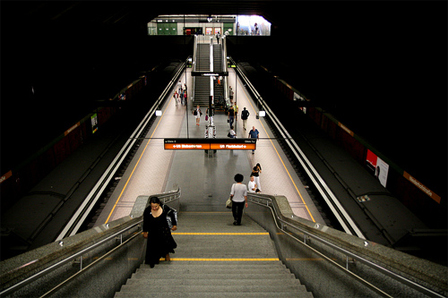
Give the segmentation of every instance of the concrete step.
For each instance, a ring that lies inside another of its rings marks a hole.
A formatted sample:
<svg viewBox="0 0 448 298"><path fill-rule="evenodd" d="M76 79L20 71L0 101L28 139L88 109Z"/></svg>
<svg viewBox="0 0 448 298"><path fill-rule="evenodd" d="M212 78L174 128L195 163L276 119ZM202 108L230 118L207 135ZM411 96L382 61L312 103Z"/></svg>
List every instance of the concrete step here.
<svg viewBox="0 0 448 298"><path fill-rule="evenodd" d="M209 213L179 212L179 229L173 236L178 244L177 252L171 255L171 262L163 261L152 268L148 265L142 264L115 296L116 297L237 297L313 297L293 274L279 260L273 244L268 233L258 225L244 217L245 225L235 228L232 223L231 213L225 212Z"/></svg>
<svg viewBox="0 0 448 298"><path fill-rule="evenodd" d="M201 279L194 277L190 276L180 277L175 277L175 285L178 286L200 286L200 287L213 285L214 286L226 286L230 284L236 287L253 286L259 286L261 283L264 286L270 286L274 287L280 285L283 287L290 286L301 286L298 280L294 279L278 277L274 279L263 278L261 279L243 279L239 277L243 275L236 275L231 279L221 279L217 278ZM152 286L161 286L161 279L143 278L133 278L127 281L126 286L133 286L137 287L149 285ZM169 283L166 287L170 287Z"/></svg>
<svg viewBox="0 0 448 298"><path fill-rule="evenodd" d="M277 270L281 271L288 270L280 261L256 262L243 262L245 261L237 262L218 262L200 262L172 261L170 262L162 262L157 265L157 270L175 270L178 272L197 272L199 273L205 270L210 271L219 271L226 270L230 271L235 270L257 270L262 273L268 271ZM139 271L156 271L148 265L143 264L136 270Z"/></svg>
<svg viewBox="0 0 448 298"><path fill-rule="evenodd" d="M181 293L148 293L144 296L140 296L136 294L125 292L120 292L116 293L114 297L117 298L145 297L158 298L163 298L167 297L174 298L187 298L191 297L200 298L212 298L216 297L221 298L237 298L241 297L248 298L311 298L313 297L312 293L306 292L275 292L267 292L261 293L259 292L253 293L230 291L223 292L225 293L219 292L220 293L214 292L188 293L183 292ZM231 288L231 286L228 287Z"/></svg>
<svg viewBox="0 0 448 298"><path fill-rule="evenodd" d="M285 280L290 279L295 279L295 277L292 273L288 274L281 275L273 273L271 274L254 274L244 274L238 278L245 279L263 279L272 280L280 278ZM225 274L195 274L195 279L200 279L204 280L209 279L219 279L223 280L234 279L233 275ZM186 279L191 278L191 274L176 274L176 279ZM166 276L159 274L153 274L150 279L157 280L162 279L166 279ZM136 274L135 274L131 276L131 279L145 279L148 277Z"/></svg>
<svg viewBox="0 0 448 298"><path fill-rule="evenodd" d="M209 275L218 274L226 274L230 275L239 274L257 274L261 273L278 274L285 273L284 269L275 268L271 270L247 269L221 269L221 270L210 268L204 268L202 271L185 269L184 270L176 269L165 269L165 270L157 268L152 268L148 269L143 269L136 272L149 275L154 274L165 272L164 274L169 274L173 273L178 275L181 274L211 274ZM158 273L152 273L156 271Z"/></svg>
<svg viewBox="0 0 448 298"><path fill-rule="evenodd" d="M224 293L230 290L238 292L251 293L277 292L290 293L295 292L297 293L302 292L306 292L305 286L299 285L284 285L280 282L278 285L264 284L264 281L259 281L259 283L254 285L235 285L231 283L224 285L214 285L212 284L200 286L194 284L184 285L179 285L175 279L165 282L160 282L156 285L152 285L143 282L135 285L123 285L120 292L127 293L125 292L144 296L151 292L158 292L167 294L166 297L170 297L169 293L184 293L219 292Z"/></svg>

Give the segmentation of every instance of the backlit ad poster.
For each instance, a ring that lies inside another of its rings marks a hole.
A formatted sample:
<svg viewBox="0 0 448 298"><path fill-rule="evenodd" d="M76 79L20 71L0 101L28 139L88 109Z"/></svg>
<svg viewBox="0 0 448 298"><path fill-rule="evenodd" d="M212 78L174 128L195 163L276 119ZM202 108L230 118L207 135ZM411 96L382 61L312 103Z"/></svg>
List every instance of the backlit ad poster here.
<svg viewBox="0 0 448 298"><path fill-rule="evenodd" d="M368 168L372 170L375 176L380 182L383 187L386 187L387 183L388 173L389 169L389 165L370 150L367 150L366 165L367 163Z"/></svg>
<svg viewBox="0 0 448 298"><path fill-rule="evenodd" d="M386 188L387 181L389 168L389 165L380 158L378 156L377 160L377 164L375 172L375 175L383 186L384 187Z"/></svg>
<svg viewBox="0 0 448 298"><path fill-rule="evenodd" d="M93 135L98 129L98 118L96 113L91 116L92 133Z"/></svg>

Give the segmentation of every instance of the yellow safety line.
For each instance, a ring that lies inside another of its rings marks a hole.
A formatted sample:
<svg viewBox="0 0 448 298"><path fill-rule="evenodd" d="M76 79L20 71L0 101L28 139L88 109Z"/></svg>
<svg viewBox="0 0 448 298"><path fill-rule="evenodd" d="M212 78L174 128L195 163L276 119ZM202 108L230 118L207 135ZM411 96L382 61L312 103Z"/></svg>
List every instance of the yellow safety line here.
<svg viewBox="0 0 448 298"><path fill-rule="evenodd" d="M326 259L320 258L286 258L286 261L322 261Z"/></svg>
<svg viewBox="0 0 448 298"><path fill-rule="evenodd" d="M243 261L250 262L258 262L275 261L279 261L279 259L277 258L170 258L171 261L188 261L209 262L216 262L220 261L231 262ZM316 260L324 260L322 259L316 259L310 258L308 259L286 259L289 260L311 260L309 261ZM102 260L104 260L111 261L115 259L112 257L107 257ZM136 261L139 259L137 258L128 258L129 261ZM166 261L165 257L158 260L165 261ZM94 257L94 259L98 259L100 257Z"/></svg>
<svg viewBox="0 0 448 298"><path fill-rule="evenodd" d="M216 213L229 214L233 212L231 211L179 211L179 213L186 214L191 214L198 213L205 214L209 213L218 214Z"/></svg>
<svg viewBox="0 0 448 298"><path fill-rule="evenodd" d="M270 234L266 232L254 233L226 233L228 232L220 233L207 233L199 232L195 233L185 232L173 232L172 235L204 235L211 236L234 235L238 235L236 236L243 235L268 235Z"/></svg>
<svg viewBox="0 0 448 298"><path fill-rule="evenodd" d="M287 173L294 186L300 197L301 198L304 205L310 216L312 221L315 222L315 220L310 211L306 203L297 187L288 170L272 141L265 127L260 119L259 121L262 126L272 145ZM248 101L251 106L254 111L255 109L250 100L249 99Z"/></svg>
<svg viewBox="0 0 448 298"><path fill-rule="evenodd" d="M107 223L112 215L128 184L134 173L134 172L139 164L139 163L149 144L160 123L165 113L171 102L172 98L172 96L168 103L153 132L150 137L139 158L130 175L123 188L111 211L108 217L107 218L105 223Z"/></svg>
<svg viewBox="0 0 448 298"><path fill-rule="evenodd" d="M252 262L269 261L279 261L279 259L277 258L172 258L169 260L174 261L203 261L208 262L225 261L229 262L244 261Z"/></svg>

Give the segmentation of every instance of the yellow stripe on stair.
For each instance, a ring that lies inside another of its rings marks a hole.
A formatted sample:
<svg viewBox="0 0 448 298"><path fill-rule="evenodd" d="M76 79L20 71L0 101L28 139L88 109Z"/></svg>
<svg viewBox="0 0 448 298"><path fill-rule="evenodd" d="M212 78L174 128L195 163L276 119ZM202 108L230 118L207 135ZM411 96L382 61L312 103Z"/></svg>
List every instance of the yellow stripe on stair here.
<svg viewBox="0 0 448 298"><path fill-rule="evenodd" d="M188 261L209 262L215 262L219 261L234 262L239 262L243 261L252 262L273 261L279 261L279 259L277 258L171 258L171 261Z"/></svg>
<svg viewBox="0 0 448 298"><path fill-rule="evenodd" d="M189 233L177 232L173 232L172 235L205 235L214 236L231 235L240 236L240 235L244 236L251 235L268 235L270 234L266 232L258 233Z"/></svg>

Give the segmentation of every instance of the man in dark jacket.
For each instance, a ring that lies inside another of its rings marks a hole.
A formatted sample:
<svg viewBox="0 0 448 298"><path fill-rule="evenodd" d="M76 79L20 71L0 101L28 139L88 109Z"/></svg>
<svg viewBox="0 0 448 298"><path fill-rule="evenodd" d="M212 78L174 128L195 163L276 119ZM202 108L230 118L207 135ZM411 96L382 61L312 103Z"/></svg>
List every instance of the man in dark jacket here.
<svg viewBox="0 0 448 298"><path fill-rule="evenodd" d="M243 121L243 129L246 130L246 128L247 120L250 114L248 110L246 110L246 107L244 107L242 112L241 113L241 118Z"/></svg>

